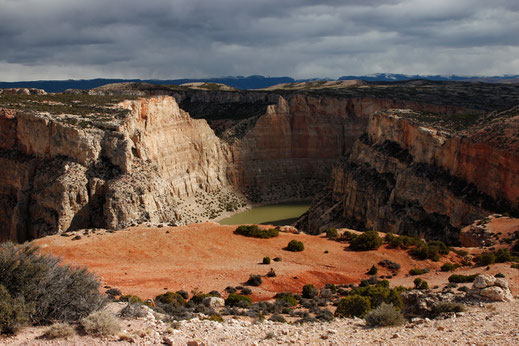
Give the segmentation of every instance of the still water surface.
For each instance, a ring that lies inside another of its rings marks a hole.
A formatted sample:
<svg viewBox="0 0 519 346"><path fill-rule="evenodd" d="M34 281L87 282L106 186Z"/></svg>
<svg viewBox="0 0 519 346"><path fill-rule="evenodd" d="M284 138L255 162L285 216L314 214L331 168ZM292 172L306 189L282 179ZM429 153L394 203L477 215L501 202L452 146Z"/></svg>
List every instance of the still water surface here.
<svg viewBox="0 0 519 346"><path fill-rule="evenodd" d="M301 202L291 202L253 207L252 209L239 213L224 219L218 222L222 225L260 224L283 225L289 225L298 219L301 215L307 211L310 206L311 201L305 201Z"/></svg>

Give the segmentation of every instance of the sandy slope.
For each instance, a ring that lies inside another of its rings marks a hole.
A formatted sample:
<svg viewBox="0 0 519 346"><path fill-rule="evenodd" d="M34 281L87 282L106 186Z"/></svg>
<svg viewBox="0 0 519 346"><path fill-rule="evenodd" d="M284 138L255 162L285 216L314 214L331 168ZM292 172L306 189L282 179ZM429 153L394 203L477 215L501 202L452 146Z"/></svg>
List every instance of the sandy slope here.
<svg viewBox="0 0 519 346"><path fill-rule="evenodd" d="M345 249L345 245L322 237L300 234L280 233L279 237L271 239L254 239L233 234L234 226L222 226L212 223L206 223L179 227L149 228L132 228L114 233L96 232L96 234L82 235L82 239L74 241L71 237L55 236L43 238L35 241L46 252L62 257L66 263L87 267L102 278L103 284L121 289L125 294L135 294L149 299L166 290L189 290L198 289L204 291L217 290L221 292L229 285L236 286L244 283L251 273L265 275L272 267L278 275L274 278L264 278L261 287L253 287L254 299L270 299L276 292L288 290L299 292L304 284L311 283L321 287L326 283L358 283L360 279L367 278L366 270L383 259L388 259L403 265L398 275L391 280L393 285L413 286L412 282L414 278L407 275L410 268L432 268L431 272L423 277L432 285L445 283L450 273L438 272L443 262L460 260L452 253L439 262L423 261L415 262L405 251L387 249L383 247L376 251L354 252ZM305 243L305 251L297 253L282 250L292 238ZM491 268L490 273L494 274L501 271L508 276L516 277L518 272L505 263ZM264 256L281 257L282 261L263 266L260 262ZM461 268L455 272L482 272L484 268ZM379 276L389 274L385 269L379 270Z"/></svg>

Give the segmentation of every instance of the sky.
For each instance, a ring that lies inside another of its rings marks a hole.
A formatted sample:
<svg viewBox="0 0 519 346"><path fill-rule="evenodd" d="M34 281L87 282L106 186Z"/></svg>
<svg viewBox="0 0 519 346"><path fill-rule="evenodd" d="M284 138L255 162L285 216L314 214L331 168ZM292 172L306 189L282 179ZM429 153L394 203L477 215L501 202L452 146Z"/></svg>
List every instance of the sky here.
<svg viewBox="0 0 519 346"><path fill-rule="evenodd" d="M70 0L0 0L0 81L38 80L43 79L138 78L149 79L198 78L240 75L289 76L295 78L337 78L344 75L359 75L377 73L487 75L519 74L519 0L320 0Z"/></svg>

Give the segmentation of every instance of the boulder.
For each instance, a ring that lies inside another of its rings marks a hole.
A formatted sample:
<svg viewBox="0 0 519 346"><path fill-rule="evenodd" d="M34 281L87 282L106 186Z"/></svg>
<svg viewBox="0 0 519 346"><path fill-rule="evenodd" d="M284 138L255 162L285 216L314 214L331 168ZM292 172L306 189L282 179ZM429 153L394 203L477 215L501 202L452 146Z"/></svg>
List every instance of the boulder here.
<svg viewBox="0 0 519 346"><path fill-rule="evenodd" d="M207 307L215 308L222 307L225 305L225 300L221 298L217 297L206 297L203 301L202 303Z"/></svg>
<svg viewBox="0 0 519 346"><path fill-rule="evenodd" d="M487 287L494 286L494 284L496 280L496 278L490 275L486 274L482 274L482 275L477 276L474 281L473 286L475 288L482 289Z"/></svg>
<svg viewBox="0 0 519 346"><path fill-rule="evenodd" d="M479 293L479 295L490 300L495 301L510 301L514 300L509 290L496 286L493 286L482 289Z"/></svg>

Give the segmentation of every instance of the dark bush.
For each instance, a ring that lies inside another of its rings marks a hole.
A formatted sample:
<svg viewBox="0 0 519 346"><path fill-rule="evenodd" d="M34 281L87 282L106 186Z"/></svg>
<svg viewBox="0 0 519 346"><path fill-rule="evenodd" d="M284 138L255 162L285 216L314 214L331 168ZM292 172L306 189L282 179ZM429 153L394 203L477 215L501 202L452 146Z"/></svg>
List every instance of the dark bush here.
<svg viewBox="0 0 519 346"><path fill-rule="evenodd" d="M378 327L395 326L404 325L405 321L404 317L401 312L397 310L394 306L390 304L383 303L372 311L368 313L365 317L367 324L373 327Z"/></svg>
<svg viewBox="0 0 519 346"><path fill-rule="evenodd" d="M250 295L252 294L252 290L249 288L243 288L240 293L243 295Z"/></svg>
<svg viewBox="0 0 519 346"><path fill-rule="evenodd" d="M496 255L495 257L494 253L488 252L484 252L475 258L475 262L480 266L486 266L484 265L494 264L496 261Z"/></svg>
<svg viewBox="0 0 519 346"><path fill-rule="evenodd" d="M144 302L140 297L133 295L123 295L118 299L122 302L126 302L134 304L138 303L140 304L144 304Z"/></svg>
<svg viewBox="0 0 519 346"><path fill-rule="evenodd" d="M361 317L365 315L371 308L370 300L366 297L358 295L351 295L342 299L339 303L335 312L335 316L340 317Z"/></svg>
<svg viewBox="0 0 519 346"><path fill-rule="evenodd" d="M436 317L444 313L458 312L462 312L466 310L466 306L460 303L450 302L438 302L432 306L431 313L433 317Z"/></svg>
<svg viewBox="0 0 519 346"><path fill-rule="evenodd" d="M252 286L260 286L262 283L262 279L261 275L251 275L246 283L246 284Z"/></svg>
<svg viewBox="0 0 519 346"><path fill-rule="evenodd" d="M495 253L495 259L496 263L502 263L507 262L512 260L512 257L509 250L507 249L498 249Z"/></svg>
<svg viewBox="0 0 519 346"><path fill-rule="evenodd" d="M286 323L286 319L281 315L279 314L274 314L269 318L269 322L270 321L282 323Z"/></svg>
<svg viewBox="0 0 519 346"><path fill-rule="evenodd" d="M413 276L426 274L427 273L430 271L429 268L420 269L416 268L409 270L409 274Z"/></svg>
<svg viewBox="0 0 519 346"><path fill-rule="evenodd" d="M330 310L326 309L320 309L315 315L316 319L323 321L329 321L333 320L334 317L332 312Z"/></svg>
<svg viewBox="0 0 519 346"><path fill-rule="evenodd" d="M105 293L110 296L119 296L123 293L117 288L111 288L109 289L105 292Z"/></svg>
<svg viewBox="0 0 519 346"><path fill-rule="evenodd" d="M277 237L279 233L279 230L274 228L270 229L261 229L256 225L244 226L242 225L237 228L234 232L236 234L242 235L248 237L261 238L265 239L275 237Z"/></svg>
<svg viewBox="0 0 519 346"><path fill-rule="evenodd" d="M350 248L355 251L366 251L378 249L382 245L383 241L379 236L377 231L368 231L363 233L351 241Z"/></svg>
<svg viewBox="0 0 519 346"><path fill-rule="evenodd" d="M373 266L368 270L367 274L370 275L376 275L378 272L378 270L376 266L375 265L371 265Z"/></svg>
<svg viewBox="0 0 519 346"><path fill-rule="evenodd" d="M494 276L497 278L505 278L505 275L501 273L498 273Z"/></svg>
<svg viewBox="0 0 519 346"><path fill-rule="evenodd" d="M20 299L13 299L9 293L3 285L0 285L0 334L13 334L17 332L19 328L25 324L29 321L23 301Z"/></svg>
<svg viewBox="0 0 519 346"><path fill-rule="evenodd" d="M23 300L25 312L30 316L31 322L38 323L46 321L76 321L101 308L106 299L99 293L100 283L96 277L85 269L60 265L60 260L54 256L40 254L38 248L31 245L18 245L9 242L0 244L0 283L10 295Z"/></svg>
<svg viewBox="0 0 519 346"><path fill-rule="evenodd" d="M378 264L381 266L391 270L399 270L401 266L400 265L399 263L394 262L387 259L380 261Z"/></svg>
<svg viewBox="0 0 519 346"><path fill-rule="evenodd" d="M232 307L237 305L241 302L245 302L248 306L252 305L252 300L251 298L247 296L230 293L226 300L225 301L225 305L228 306Z"/></svg>
<svg viewBox="0 0 519 346"><path fill-rule="evenodd" d="M225 289L226 292L230 293L234 293L238 290L236 288L231 286L227 286Z"/></svg>
<svg viewBox="0 0 519 346"><path fill-rule="evenodd" d="M438 261L442 255L446 255L450 252L449 248L441 241L432 241L428 243L423 243L417 247L413 248L409 251L410 255L419 259L422 260L430 259L434 261Z"/></svg>
<svg viewBox="0 0 519 346"><path fill-rule="evenodd" d="M455 264L448 262L444 264L443 264L441 268L441 271L447 272L448 271L452 271L458 268L460 266L457 264Z"/></svg>
<svg viewBox="0 0 519 346"><path fill-rule="evenodd" d="M358 235L349 231L344 231L341 236L339 240L344 241L352 241L358 237Z"/></svg>
<svg viewBox="0 0 519 346"><path fill-rule="evenodd" d="M282 259L280 257L276 257L272 260L276 262L280 262Z"/></svg>
<svg viewBox="0 0 519 346"><path fill-rule="evenodd" d="M448 281L451 283L469 283L474 281L475 279L479 274L468 275L454 274L448 278Z"/></svg>
<svg viewBox="0 0 519 346"><path fill-rule="evenodd" d="M420 278L416 278L414 281L415 289L424 290L429 288L428 282Z"/></svg>
<svg viewBox="0 0 519 346"><path fill-rule="evenodd" d="M329 240L330 239L334 240L338 238L338 233L337 229L333 228L331 228L326 231L326 236Z"/></svg>
<svg viewBox="0 0 519 346"><path fill-rule="evenodd" d="M187 291L183 290L180 290L175 292L180 295L180 296L186 300L189 298L189 295Z"/></svg>
<svg viewBox="0 0 519 346"><path fill-rule="evenodd" d="M291 240L288 244L286 248L287 251L296 252L300 252L304 250L304 245L302 242L295 240Z"/></svg>
<svg viewBox="0 0 519 346"><path fill-rule="evenodd" d="M276 277L276 274L273 268L270 268L270 271L265 275L268 277Z"/></svg>
<svg viewBox="0 0 519 346"><path fill-rule="evenodd" d="M310 284L308 285L304 285L303 287L302 294L303 298L311 299L312 298L318 295L319 291L314 287L315 286Z"/></svg>
<svg viewBox="0 0 519 346"><path fill-rule="evenodd" d="M262 261L263 264L267 265L271 263L271 261L270 257L266 256L268 257L264 257Z"/></svg>

